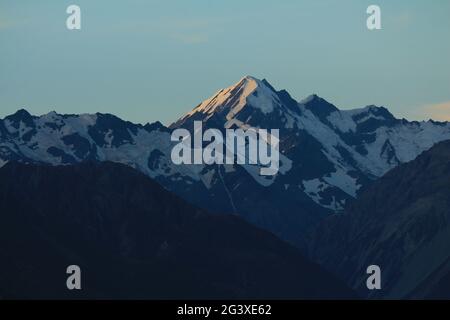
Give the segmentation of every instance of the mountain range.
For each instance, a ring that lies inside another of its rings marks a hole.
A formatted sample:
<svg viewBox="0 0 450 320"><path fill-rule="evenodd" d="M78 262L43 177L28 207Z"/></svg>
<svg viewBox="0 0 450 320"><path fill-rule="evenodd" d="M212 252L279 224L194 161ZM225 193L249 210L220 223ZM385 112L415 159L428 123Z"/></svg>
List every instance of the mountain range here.
<svg viewBox="0 0 450 320"><path fill-rule="evenodd" d="M188 203L162 187L146 175L125 165L111 162L85 162L73 165L55 166L39 164L27 164L11 161L0 169L0 299L217 299L330 299L355 297L354 293L341 282L301 255L297 249L276 238L273 234L259 229L233 215L212 215ZM70 291L66 287L66 267L77 264L81 269L81 290Z"/></svg>
<svg viewBox="0 0 450 320"><path fill-rule="evenodd" d="M342 110L315 94L297 102L284 90L276 90L268 81L246 76L232 86L221 90L167 127L158 122L141 125L122 120L111 114L60 115L54 112L35 117L22 109L0 121L0 166L12 161L36 164L74 164L89 160L110 161L124 164L136 169L153 179L164 187L192 204L217 214L235 214L299 247L304 247L304 235L330 214L343 212L347 204L355 199L359 191L399 165L410 161L439 141L450 139L450 123L434 121L419 122L396 118L384 107L368 106L351 110ZM193 121L202 121L204 127L222 130L229 128L263 128L280 130L280 172L274 176L260 176L256 167L252 165L174 165L169 154L174 144L170 138L171 131L177 128L192 129Z"/></svg>

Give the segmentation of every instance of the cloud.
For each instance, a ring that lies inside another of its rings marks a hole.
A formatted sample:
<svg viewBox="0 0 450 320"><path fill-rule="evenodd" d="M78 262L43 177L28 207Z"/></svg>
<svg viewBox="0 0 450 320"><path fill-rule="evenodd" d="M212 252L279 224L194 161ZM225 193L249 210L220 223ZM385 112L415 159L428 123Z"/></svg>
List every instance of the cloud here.
<svg viewBox="0 0 450 320"><path fill-rule="evenodd" d="M425 116L434 120L445 121L450 121L450 101L440 103L436 104L428 105L422 107L422 112Z"/></svg>

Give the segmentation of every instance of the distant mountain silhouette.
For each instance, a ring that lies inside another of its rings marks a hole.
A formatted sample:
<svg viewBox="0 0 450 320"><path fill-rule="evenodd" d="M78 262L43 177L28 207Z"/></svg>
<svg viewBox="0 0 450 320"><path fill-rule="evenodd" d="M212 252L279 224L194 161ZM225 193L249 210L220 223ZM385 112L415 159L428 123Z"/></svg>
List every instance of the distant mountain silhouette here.
<svg viewBox="0 0 450 320"><path fill-rule="evenodd" d="M450 140L439 143L410 162L399 166L391 171L368 187L348 209L347 214L331 216L321 223L312 239L311 252L313 259L341 277L363 296L393 298L450 298ZM369 292L365 285L367 265L378 264L382 271L382 290Z"/></svg>
<svg viewBox="0 0 450 320"><path fill-rule="evenodd" d="M125 165L108 162L89 162L64 166L30 165L10 161L0 171L0 298L125 298L168 299L206 298L347 298L355 295L332 276L303 257L297 250L266 231L260 230L232 215L210 215L180 199L143 174ZM73 264L80 265L82 272L82 291L70 291L66 289L66 267Z"/></svg>

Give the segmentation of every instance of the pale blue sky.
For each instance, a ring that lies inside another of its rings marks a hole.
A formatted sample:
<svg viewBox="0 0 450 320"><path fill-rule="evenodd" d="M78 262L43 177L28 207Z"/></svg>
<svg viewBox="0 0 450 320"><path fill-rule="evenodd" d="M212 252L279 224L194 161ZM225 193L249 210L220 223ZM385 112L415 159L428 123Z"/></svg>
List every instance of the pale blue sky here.
<svg viewBox="0 0 450 320"><path fill-rule="evenodd" d="M450 0L398 0L394 1L362 0L282 0L278 1L252 0L163 0L159 1L129 0L125 1L79 0L66 1L0 0L0 118L23 107L38 115L54 110L61 113L110 112L133 122L161 121L168 124L223 87L229 86L247 74L266 79L277 89L285 88L298 100L314 92L344 109L374 104L387 106L396 116L417 119L432 117L450 119ZM368 31L366 27L366 7L377 3L382 9L382 31ZM66 30L66 7L71 4L80 5L82 12L82 31Z"/></svg>

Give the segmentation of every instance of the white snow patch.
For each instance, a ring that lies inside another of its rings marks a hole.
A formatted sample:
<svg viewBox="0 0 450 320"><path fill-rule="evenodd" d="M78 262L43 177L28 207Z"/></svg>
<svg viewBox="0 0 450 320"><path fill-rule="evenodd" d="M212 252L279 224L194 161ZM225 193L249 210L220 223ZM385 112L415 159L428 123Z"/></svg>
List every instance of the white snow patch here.
<svg viewBox="0 0 450 320"><path fill-rule="evenodd" d="M351 131L355 132L356 128L356 124L352 117L347 113L346 113L339 111L333 111L327 118L327 119L330 123L334 125L335 128L344 133Z"/></svg>
<svg viewBox="0 0 450 320"><path fill-rule="evenodd" d="M361 186L357 184L357 180L349 175L343 170L339 168L338 167L337 171L327 175L323 177L323 181L324 180L330 185L337 187L351 196L355 198L356 196L356 192L360 187Z"/></svg>
<svg viewBox="0 0 450 320"><path fill-rule="evenodd" d="M7 164L8 162L8 160L4 160L0 158L0 168Z"/></svg>

